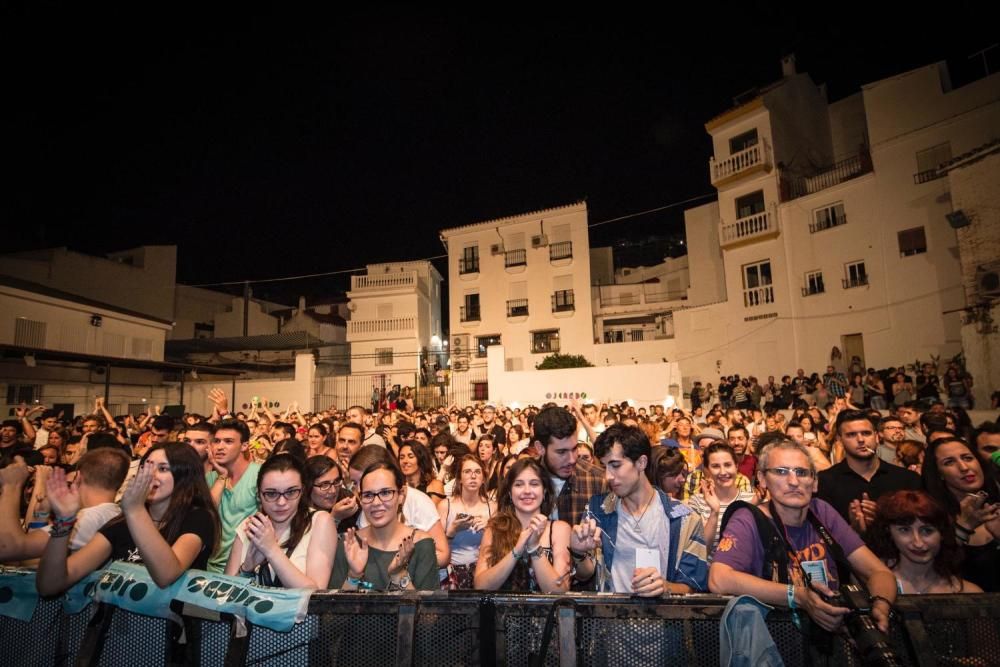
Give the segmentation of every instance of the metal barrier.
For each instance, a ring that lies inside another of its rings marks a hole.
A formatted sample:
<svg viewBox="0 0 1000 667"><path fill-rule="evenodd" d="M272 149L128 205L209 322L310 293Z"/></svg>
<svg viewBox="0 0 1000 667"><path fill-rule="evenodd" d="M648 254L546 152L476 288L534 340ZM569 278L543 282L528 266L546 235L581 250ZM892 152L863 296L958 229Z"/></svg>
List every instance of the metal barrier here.
<svg viewBox="0 0 1000 667"><path fill-rule="evenodd" d="M185 616L186 645L178 645L179 628L171 630L169 622L95 604L76 616L63 613L60 601L40 600L29 623L0 617L0 653L7 664L28 665L98 664L103 665L191 664L212 665L428 665L439 667L474 665L658 665L719 665L719 620L728 598L704 595L653 600L601 595L557 596L437 592L417 594L314 594L308 617L287 634L259 627L245 627L231 616L217 621ZM924 667L932 665L1000 665L1000 594L903 597L898 602L890 639L903 664ZM795 628L787 612L774 611L766 622L787 665L809 664L810 651L806 638ZM860 657L845 638L836 638L828 664L862 665Z"/></svg>

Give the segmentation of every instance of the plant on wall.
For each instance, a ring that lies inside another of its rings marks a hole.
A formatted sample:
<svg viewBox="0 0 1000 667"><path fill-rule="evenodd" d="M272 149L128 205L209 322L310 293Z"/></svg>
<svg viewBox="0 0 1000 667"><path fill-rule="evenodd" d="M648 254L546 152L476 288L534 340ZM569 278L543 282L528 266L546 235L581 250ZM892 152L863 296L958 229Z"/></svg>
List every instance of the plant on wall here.
<svg viewBox="0 0 1000 667"><path fill-rule="evenodd" d="M536 369L540 370L557 369L575 368L594 367L583 355L572 355L555 353L546 357L538 364L536 364Z"/></svg>

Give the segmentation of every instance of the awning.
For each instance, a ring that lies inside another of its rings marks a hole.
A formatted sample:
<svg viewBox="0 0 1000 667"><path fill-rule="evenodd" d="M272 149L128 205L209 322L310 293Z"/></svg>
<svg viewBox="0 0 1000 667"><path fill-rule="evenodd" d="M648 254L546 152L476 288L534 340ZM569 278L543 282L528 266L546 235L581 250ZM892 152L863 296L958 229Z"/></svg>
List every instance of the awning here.
<svg viewBox="0 0 1000 667"><path fill-rule="evenodd" d="M243 373L239 370L232 370L219 368L207 365L178 362L146 360L121 358L44 349L38 349L6 345L0 345L0 359L7 361L14 360L22 360L26 355L30 355L37 361L56 361L78 363L83 363L121 368L147 369L168 372L189 371L195 371L220 375L237 376Z"/></svg>
<svg viewBox="0 0 1000 667"><path fill-rule="evenodd" d="M244 351L269 351L304 350L333 345L302 331L275 334L218 338L202 338L175 340L166 340L165 353L171 357L187 354Z"/></svg>

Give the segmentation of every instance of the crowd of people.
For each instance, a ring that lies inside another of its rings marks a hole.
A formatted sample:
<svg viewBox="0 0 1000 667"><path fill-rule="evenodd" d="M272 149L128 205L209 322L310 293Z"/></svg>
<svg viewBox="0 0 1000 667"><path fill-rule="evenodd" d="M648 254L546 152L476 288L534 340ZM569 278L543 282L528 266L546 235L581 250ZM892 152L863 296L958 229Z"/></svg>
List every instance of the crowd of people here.
<svg viewBox="0 0 1000 667"><path fill-rule="evenodd" d="M865 584L871 596L873 617L885 631L896 594L969 593L1000 590L1000 429L994 421L972 426L964 404L950 389L946 401L916 391L899 403L900 392L854 392L855 378L824 377L813 383L801 371L775 389L723 377L718 402L696 385L691 410L612 403L518 408L484 405L417 410L403 401L373 413L362 406L302 413L296 405L277 415L262 405L234 415L222 390L212 390L213 414L112 416L99 399L92 413L68 422L52 410L23 407L0 430L0 562L38 567L38 592L55 596L114 559L145 565L157 586L168 586L190 568L207 569L277 587L374 591L451 589L563 592L593 590L652 597L702 592L752 596L769 605L789 607L801 619L827 631L837 630L848 610L837 603L838 586L852 578Z"/></svg>

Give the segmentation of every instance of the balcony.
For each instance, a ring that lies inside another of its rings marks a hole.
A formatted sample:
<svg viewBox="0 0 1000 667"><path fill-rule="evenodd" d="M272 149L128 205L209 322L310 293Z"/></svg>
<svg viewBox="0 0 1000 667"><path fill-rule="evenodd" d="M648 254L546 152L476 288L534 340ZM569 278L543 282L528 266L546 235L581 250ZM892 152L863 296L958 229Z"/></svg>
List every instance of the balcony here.
<svg viewBox="0 0 1000 667"><path fill-rule="evenodd" d="M515 299L507 301L507 316L508 318L528 316L529 312L528 305L528 299Z"/></svg>
<svg viewBox="0 0 1000 667"><path fill-rule="evenodd" d="M842 283L843 289L851 289L869 285L868 275L859 276L851 277L842 279Z"/></svg>
<svg viewBox="0 0 1000 667"><path fill-rule="evenodd" d="M918 185L942 178L946 175L946 171L935 168L923 171L914 174L914 184Z"/></svg>
<svg viewBox="0 0 1000 667"><path fill-rule="evenodd" d="M504 252L505 268L509 268L521 266L526 266L527 262L526 257L526 249L517 249Z"/></svg>
<svg viewBox="0 0 1000 667"><path fill-rule="evenodd" d="M815 233L829 229L846 224L846 216L841 215L837 217L830 217L823 221L818 221L809 223L809 229L810 233Z"/></svg>
<svg viewBox="0 0 1000 667"><path fill-rule="evenodd" d="M474 257L463 257L459 258L459 274L463 275L475 273L479 273L479 256Z"/></svg>
<svg viewBox="0 0 1000 667"><path fill-rule="evenodd" d="M776 214L773 208L771 211L766 211L738 219L731 224L720 220L719 232L720 244L724 247L728 245L765 238L776 235L778 231L776 221Z"/></svg>
<svg viewBox="0 0 1000 667"><path fill-rule="evenodd" d="M810 285L812 286L802 287L801 290L802 296L805 297L825 293L824 285Z"/></svg>
<svg viewBox="0 0 1000 667"><path fill-rule="evenodd" d="M865 147L857 154L833 164L828 167L801 174L795 174L783 169L779 180L780 200L784 202L808 195L813 194L873 171L873 165L869 151Z"/></svg>
<svg viewBox="0 0 1000 667"><path fill-rule="evenodd" d="M351 292L399 289L419 288L426 293L426 288L418 278L417 271L409 271L381 274L351 276Z"/></svg>
<svg viewBox="0 0 1000 667"><path fill-rule="evenodd" d="M565 312L571 312L575 311L574 290L561 290L555 292L552 297L552 313Z"/></svg>
<svg viewBox="0 0 1000 667"><path fill-rule="evenodd" d="M756 144L734 154L723 160L717 161L714 156L710 159L710 178L712 185L718 187L735 181L745 176L762 171L769 172L772 167L771 147L765 138Z"/></svg>
<svg viewBox="0 0 1000 667"><path fill-rule="evenodd" d="M552 243L549 247L550 262L553 261L567 259L572 259L573 254L571 241Z"/></svg>
<svg viewBox="0 0 1000 667"><path fill-rule="evenodd" d="M750 308L758 307L774 303L774 292L772 284L760 287L752 288L744 290L744 303L745 307Z"/></svg>
<svg viewBox="0 0 1000 667"><path fill-rule="evenodd" d="M460 322L476 322L480 321L480 307L477 303L477 305L460 306Z"/></svg>
<svg viewBox="0 0 1000 667"><path fill-rule="evenodd" d="M368 339L404 338L416 335L416 317L364 320L348 320L348 335L351 340Z"/></svg>

